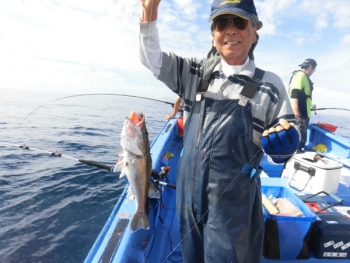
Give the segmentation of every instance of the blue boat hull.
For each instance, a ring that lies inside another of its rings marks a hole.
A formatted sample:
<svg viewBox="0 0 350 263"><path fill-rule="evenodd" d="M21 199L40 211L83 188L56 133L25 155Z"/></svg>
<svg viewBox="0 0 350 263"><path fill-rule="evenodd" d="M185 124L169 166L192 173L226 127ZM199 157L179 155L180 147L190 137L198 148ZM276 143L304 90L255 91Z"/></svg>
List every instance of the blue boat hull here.
<svg viewBox="0 0 350 263"><path fill-rule="evenodd" d="M135 207L134 201L126 203L126 189L125 189L113 211L89 253L84 263L96 262L135 263L182 262L181 249L181 242L178 229L178 223L175 206L175 198L176 190L165 186L159 186L161 196L159 200L150 200L151 207L148 216L150 224L150 229L133 232L129 231L129 223L134 213ZM153 169L159 172L163 166L170 166L170 171L167 178L163 179L164 182L174 184L176 183L176 171L182 148L182 140L178 134L177 119L172 119L167 122L153 142L151 146L151 153L153 164ZM315 125L310 125L307 145L310 149L321 142L327 146L328 152L324 153L327 157L334 158L348 166L350 144L347 140L319 127ZM286 182L279 178L284 165L271 165L265 156L261 163L262 166L269 177L277 177L269 179L269 178L262 180L263 184L274 179L273 183L282 185ZM326 262L324 263L334 262L334 260L317 259L312 256L307 260L270 260L263 258L263 263L272 262ZM350 191L347 187L342 187L342 192L344 196L350 200ZM336 260L336 262L345 262L350 263L350 260Z"/></svg>

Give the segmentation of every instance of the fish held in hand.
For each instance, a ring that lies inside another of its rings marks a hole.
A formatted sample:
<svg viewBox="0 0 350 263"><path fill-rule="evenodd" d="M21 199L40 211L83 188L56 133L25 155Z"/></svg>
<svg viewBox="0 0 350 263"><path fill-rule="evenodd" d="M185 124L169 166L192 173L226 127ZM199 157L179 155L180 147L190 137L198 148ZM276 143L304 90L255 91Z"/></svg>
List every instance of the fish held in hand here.
<svg viewBox="0 0 350 263"><path fill-rule="evenodd" d="M152 170L152 160L150 154L150 145L144 115L133 112L126 118L122 129L120 141L123 151L121 158L117 163L113 171L121 171L120 178L126 175L130 185L128 191L127 201L133 200L135 197L136 210L130 224L130 231L136 231L141 228L145 229L149 229L149 223L147 215L148 201L148 197L157 197L158 193L156 188L151 181L150 178Z"/></svg>

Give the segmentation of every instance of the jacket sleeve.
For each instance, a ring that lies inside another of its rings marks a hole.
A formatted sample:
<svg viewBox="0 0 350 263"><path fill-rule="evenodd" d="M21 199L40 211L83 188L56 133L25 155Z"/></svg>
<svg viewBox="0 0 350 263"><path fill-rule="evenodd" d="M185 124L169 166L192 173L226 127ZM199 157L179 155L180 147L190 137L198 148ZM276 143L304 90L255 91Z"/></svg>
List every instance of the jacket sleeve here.
<svg viewBox="0 0 350 263"><path fill-rule="evenodd" d="M141 22L140 23L139 46L140 62L145 66L157 77L160 73L160 69L162 64L162 53L160 45L159 40L158 30L156 26L156 21L155 21L145 23Z"/></svg>

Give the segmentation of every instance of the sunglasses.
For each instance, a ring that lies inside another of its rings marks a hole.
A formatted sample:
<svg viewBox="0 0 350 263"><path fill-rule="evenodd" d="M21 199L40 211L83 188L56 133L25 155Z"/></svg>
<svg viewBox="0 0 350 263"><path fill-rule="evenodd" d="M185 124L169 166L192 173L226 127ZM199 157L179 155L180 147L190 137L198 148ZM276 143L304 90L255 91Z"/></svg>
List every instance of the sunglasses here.
<svg viewBox="0 0 350 263"><path fill-rule="evenodd" d="M213 25L215 30L219 32L221 32L228 28L230 22L232 22L232 23L234 27L235 28L239 30L244 30L247 28L249 21L249 19L245 19L241 17L237 16L231 16L229 17L218 17L213 20Z"/></svg>

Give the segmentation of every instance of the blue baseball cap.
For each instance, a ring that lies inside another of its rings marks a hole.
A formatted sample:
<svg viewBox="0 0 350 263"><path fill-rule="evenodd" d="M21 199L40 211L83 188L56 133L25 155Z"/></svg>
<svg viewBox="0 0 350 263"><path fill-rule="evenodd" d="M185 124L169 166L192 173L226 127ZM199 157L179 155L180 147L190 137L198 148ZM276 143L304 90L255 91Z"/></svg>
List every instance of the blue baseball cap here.
<svg viewBox="0 0 350 263"><path fill-rule="evenodd" d="M214 0L211 7L211 14L209 20L210 21L211 21L216 17L220 15L227 14L231 14L239 16L248 19L250 19L252 15L257 15L256 9L253 0Z"/></svg>

